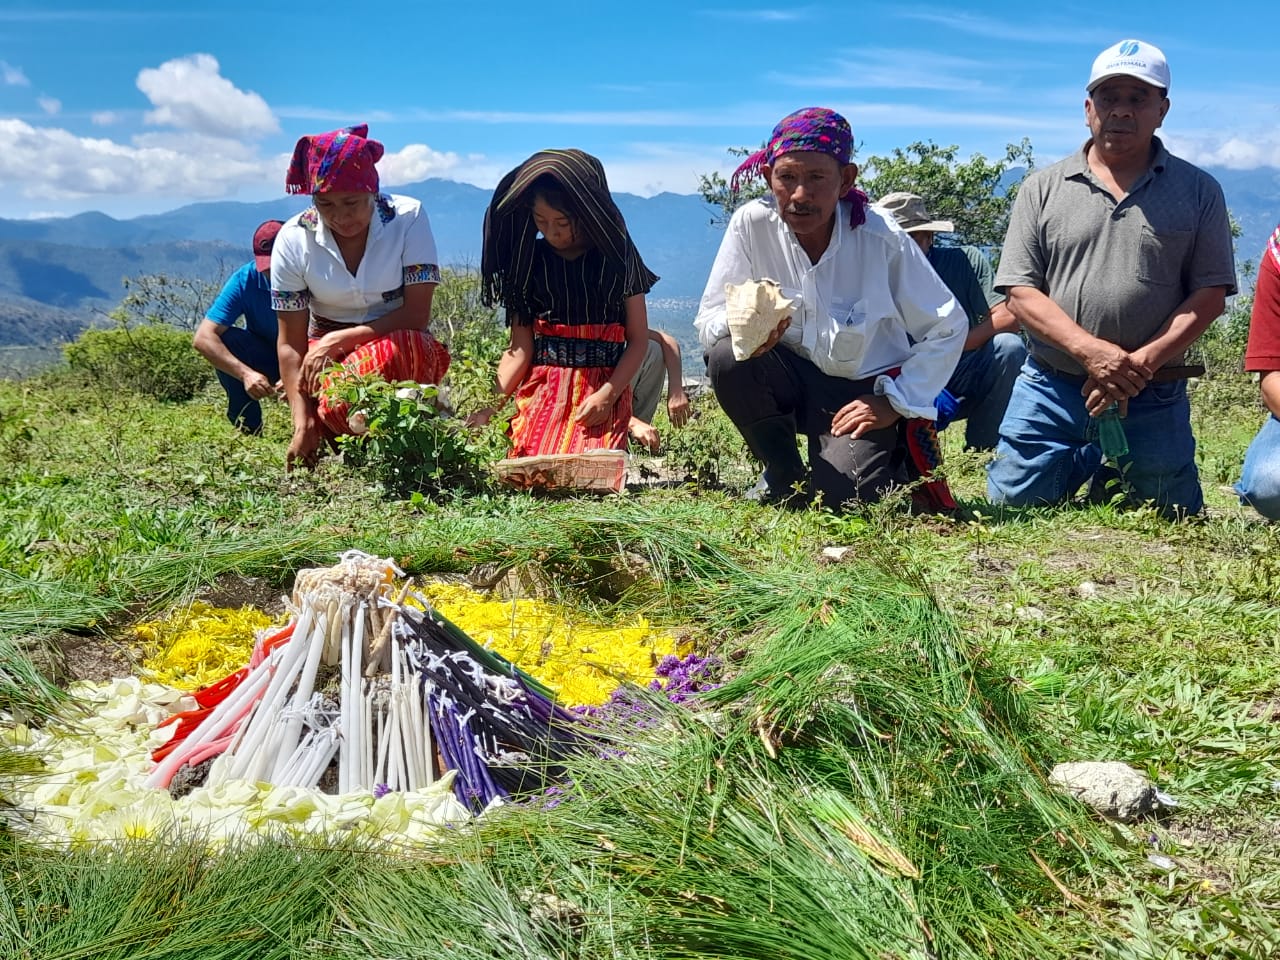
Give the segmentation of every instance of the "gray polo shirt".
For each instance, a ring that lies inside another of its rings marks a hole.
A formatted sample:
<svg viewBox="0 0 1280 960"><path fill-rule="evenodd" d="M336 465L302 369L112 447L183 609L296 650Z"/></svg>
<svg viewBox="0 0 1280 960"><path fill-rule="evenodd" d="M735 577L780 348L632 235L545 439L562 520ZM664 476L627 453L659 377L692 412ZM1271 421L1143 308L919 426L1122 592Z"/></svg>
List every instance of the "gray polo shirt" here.
<svg viewBox="0 0 1280 960"><path fill-rule="evenodd" d="M1090 171L1085 157L1088 146L1050 167L1032 173L1019 187L996 276L996 289L1006 293L1011 286L1029 286L1044 292L1087 332L1132 351L1150 340L1178 307L1194 290L1221 285L1234 294L1236 281L1229 220L1221 188L1211 176L1168 152L1157 137L1152 165L1118 204ZM1073 357L1031 335L1031 353L1042 362L1071 373L1085 372Z"/></svg>

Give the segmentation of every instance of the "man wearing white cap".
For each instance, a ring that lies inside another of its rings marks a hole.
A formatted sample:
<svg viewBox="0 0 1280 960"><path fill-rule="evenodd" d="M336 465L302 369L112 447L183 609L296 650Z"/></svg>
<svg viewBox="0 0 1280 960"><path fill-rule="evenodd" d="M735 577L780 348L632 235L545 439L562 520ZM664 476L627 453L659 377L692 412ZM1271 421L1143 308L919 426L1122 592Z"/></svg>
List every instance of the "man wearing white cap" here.
<svg viewBox="0 0 1280 960"><path fill-rule="evenodd" d="M890 214L917 244L967 315L969 326L961 359L945 388L959 403L950 420L965 420L965 447L976 450L994 450L1013 385L1027 354L1016 321L1005 304L1005 296L994 291L992 265L980 249L969 245L941 245L934 243L935 233L954 233L954 222L932 218L922 197L909 192L894 192L881 197L875 204Z"/></svg>
<svg viewBox="0 0 1280 960"><path fill-rule="evenodd" d="M1097 486L1108 473L1121 478L1126 499L1151 503L1168 516L1200 513L1204 501L1195 464L1183 353L1220 314L1236 283L1229 221L1221 189L1211 176L1169 153L1155 134L1168 112L1169 67L1160 49L1140 40L1123 40L1102 52L1094 62L1084 106L1091 137L1077 153L1026 178L1016 198L995 282L1030 337L1030 354L1016 383L1002 426L996 457L988 469L988 495L993 502L1020 505L1052 504L1069 498L1086 482ZM1118 415L1124 432L1104 468L1098 425L1115 437L1109 418Z"/></svg>

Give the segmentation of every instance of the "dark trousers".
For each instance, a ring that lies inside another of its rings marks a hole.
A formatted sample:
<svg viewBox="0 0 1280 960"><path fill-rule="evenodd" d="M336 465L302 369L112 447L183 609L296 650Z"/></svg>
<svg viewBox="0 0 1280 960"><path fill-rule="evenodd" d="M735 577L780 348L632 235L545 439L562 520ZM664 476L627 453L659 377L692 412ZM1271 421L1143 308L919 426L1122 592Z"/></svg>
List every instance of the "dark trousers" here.
<svg viewBox="0 0 1280 960"><path fill-rule="evenodd" d="M771 497L783 497L794 486L808 481L825 506L836 511L852 501L867 503L878 501L892 484L904 484L907 478L900 452L898 424L866 433L856 440L831 434L831 421L837 411L851 401L873 393L874 378L852 380L826 375L810 362L781 345L759 357L736 362L728 337L718 341L707 354L708 374L721 407L742 434L751 453L763 462ZM795 442L798 433L807 437L809 468L802 461Z"/></svg>
<svg viewBox="0 0 1280 960"><path fill-rule="evenodd" d="M239 327L230 327L222 334L222 340L232 355L251 368L261 373L273 383L280 379L278 355L276 342L262 339ZM244 432L255 434L262 431L262 411L259 402L248 395L240 379L219 370L216 375L227 396L227 419Z"/></svg>

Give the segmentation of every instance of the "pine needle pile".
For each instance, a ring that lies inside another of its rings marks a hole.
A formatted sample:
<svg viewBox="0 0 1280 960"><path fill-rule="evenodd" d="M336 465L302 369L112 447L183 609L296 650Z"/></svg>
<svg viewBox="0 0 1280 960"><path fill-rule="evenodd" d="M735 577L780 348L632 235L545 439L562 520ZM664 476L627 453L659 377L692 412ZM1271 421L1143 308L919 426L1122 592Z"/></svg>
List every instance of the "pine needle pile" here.
<svg viewBox="0 0 1280 960"><path fill-rule="evenodd" d="M976 958L1055 955L1077 885L1088 896L1113 850L1083 817L1048 791L1042 774L1051 752L1024 696L964 642L927 594L868 568L841 567L822 572L779 571L767 579L727 570L712 617L741 625L753 648L732 679L687 707L648 697L658 722L612 729L614 749L568 762L573 788L541 808L515 810L480 823L473 836L459 839L456 863L431 871L404 870L352 892L336 956L741 957ZM384 907L387 889L403 908L393 920Z"/></svg>

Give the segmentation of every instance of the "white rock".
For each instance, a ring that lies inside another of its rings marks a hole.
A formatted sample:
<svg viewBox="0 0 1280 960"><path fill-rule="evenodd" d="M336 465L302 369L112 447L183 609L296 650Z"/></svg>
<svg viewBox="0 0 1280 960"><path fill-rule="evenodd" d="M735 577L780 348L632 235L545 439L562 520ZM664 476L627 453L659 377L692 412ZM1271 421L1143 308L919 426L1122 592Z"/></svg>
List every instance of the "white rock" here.
<svg viewBox="0 0 1280 960"><path fill-rule="evenodd" d="M1050 783L1082 801L1106 818L1128 823L1155 810L1158 805L1157 790L1143 773L1121 762L1071 762L1056 765L1049 774Z"/></svg>

